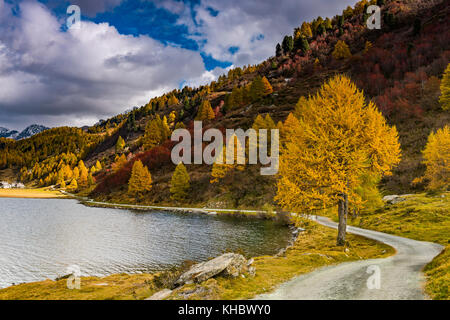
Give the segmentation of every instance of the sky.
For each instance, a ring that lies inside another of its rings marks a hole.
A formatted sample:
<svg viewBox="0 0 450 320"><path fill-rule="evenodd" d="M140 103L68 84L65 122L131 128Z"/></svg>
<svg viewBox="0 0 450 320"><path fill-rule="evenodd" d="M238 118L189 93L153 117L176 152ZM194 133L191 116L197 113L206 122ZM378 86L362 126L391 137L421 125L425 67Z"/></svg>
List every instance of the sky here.
<svg viewBox="0 0 450 320"><path fill-rule="evenodd" d="M353 5L357 0L134 0L0 0L0 127L17 130L21 130L34 123L50 127L67 125L72 126L92 125L96 122L145 104L153 97L186 85L194 87L210 82L233 67L259 63L274 54L276 44L287 34L292 34L294 28L319 16L325 17L340 14L347 5ZM80 28L68 28L67 21L73 13L67 14L67 8L71 5L79 6L81 14Z"/></svg>

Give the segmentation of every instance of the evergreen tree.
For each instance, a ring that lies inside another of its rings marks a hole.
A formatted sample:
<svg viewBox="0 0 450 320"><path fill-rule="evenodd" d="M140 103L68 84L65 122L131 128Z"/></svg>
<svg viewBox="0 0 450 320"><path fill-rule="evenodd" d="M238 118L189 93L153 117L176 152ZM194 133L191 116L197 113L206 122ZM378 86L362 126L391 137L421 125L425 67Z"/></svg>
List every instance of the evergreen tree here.
<svg viewBox="0 0 450 320"><path fill-rule="evenodd" d="M190 178L185 166L181 161L177 166L173 174L171 181L171 185L170 190L172 199L178 201L183 201L187 197L190 186Z"/></svg>
<svg viewBox="0 0 450 320"><path fill-rule="evenodd" d="M280 44L278 43L276 46L276 57L280 57L282 54L282 49Z"/></svg>
<svg viewBox="0 0 450 320"><path fill-rule="evenodd" d="M290 53L293 49L293 40L292 36L285 36L282 43L282 47L284 54L286 54Z"/></svg>
<svg viewBox="0 0 450 320"><path fill-rule="evenodd" d="M142 195L147 192L151 190L152 186L152 180L151 175L147 167L143 166L142 162L138 159L133 165L131 175L128 186L128 193L131 195L136 195L139 200Z"/></svg>

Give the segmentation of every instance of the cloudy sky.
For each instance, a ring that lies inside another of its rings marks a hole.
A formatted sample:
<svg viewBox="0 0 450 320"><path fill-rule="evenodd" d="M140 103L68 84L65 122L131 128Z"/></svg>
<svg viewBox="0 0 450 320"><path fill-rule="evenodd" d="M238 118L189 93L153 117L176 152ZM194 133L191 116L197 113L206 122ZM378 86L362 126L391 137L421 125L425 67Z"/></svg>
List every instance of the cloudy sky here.
<svg viewBox="0 0 450 320"><path fill-rule="evenodd" d="M0 126L20 130L33 123L49 126L73 125L77 126L91 125L99 120L122 112L133 107L145 104L152 97L185 85L196 86L210 82L232 67L258 63L273 55L276 43L304 21L320 16L334 16L349 4L353 5L357 0L115 0L75 0L71 1L51 0L0 0ZM73 3L81 8L81 25L79 29L67 27L67 7Z"/></svg>

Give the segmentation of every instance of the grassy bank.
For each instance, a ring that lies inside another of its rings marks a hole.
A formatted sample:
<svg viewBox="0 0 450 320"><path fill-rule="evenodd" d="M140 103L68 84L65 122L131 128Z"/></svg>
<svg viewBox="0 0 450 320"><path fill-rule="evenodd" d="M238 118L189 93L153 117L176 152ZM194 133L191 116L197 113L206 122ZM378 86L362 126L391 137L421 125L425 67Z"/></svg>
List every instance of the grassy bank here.
<svg viewBox="0 0 450 320"><path fill-rule="evenodd" d="M35 189L0 189L0 198L39 198L43 199L56 198L65 198L66 196L59 192L55 190L51 190L47 188L39 188Z"/></svg>
<svg viewBox="0 0 450 320"><path fill-rule="evenodd" d="M335 246L336 231L305 220L298 224L307 230L301 233L293 246L280 256L263 256L255 258L256 276L233 279L218 277L198 286L206 288L202 294L195 294L186 298L190 299L246 299L270 290L279 284L297 275L312 271L322 266L361 259L384 257L394 254L394 250L389 246L361 237L352 235L348 236L349 245L344 248ZM149 296L165 287L170 287L183 270L179 269L164 273L128 275L122 274L101 278L89 277L81 278L81 290L68 290L66 284L66 280L53 281L49 280L40 282L17 285L0 290L0 299L143 299ZM185 293L192 289L192 285L179 288L171 298L176 299L185 299Z"/></svg>
<svg viewBox="0 0 450 320"><path fill-rule="evenodd" d="M259 294L271 291L278 285L298 275L310 272L324 266L355 260L386 257L394 254L395 250L387 245L362 237L349 234L347 247L339 247L335 246L336 238L336 231L311 221L301 220L297 225L307 230L300 234L293 246L287 249L285 253L279 256L263 256L255 258L253 265L257 268L255 277L248 276L233 279L222 277L211 279L204 283L187 285L175 290L169 299L249 299Z"/></svg>
<svg viewBox="0 0 450 320"><path fill-rule="evenodd" d="M427 277L426 290L429 295L434 299L450 299L449 289L450 285L450 199L450 192L445 194L435 195L418 194L407 197L407 200L393 205L387 205L371 213L367 213L356 219L349 220L350 224L367 229L371 229L404 237L424 241L434 242L446 246L445 251L431 262L425 269L425 273Z"/></svg>

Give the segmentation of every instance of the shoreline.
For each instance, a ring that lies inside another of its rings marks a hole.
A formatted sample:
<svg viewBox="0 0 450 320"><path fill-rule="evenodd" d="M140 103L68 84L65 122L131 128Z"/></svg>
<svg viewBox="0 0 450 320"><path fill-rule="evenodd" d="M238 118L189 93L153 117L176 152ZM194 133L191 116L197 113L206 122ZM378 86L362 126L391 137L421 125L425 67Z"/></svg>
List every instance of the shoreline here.
<svg viewBox="0 0 450 320"><path fill-rule="evenodd" d="M25 188L23 189L0 189L0 198L12 198L35 199L62 199L69 198L68 196L56 190L50 190L43 188Z"/></svg>

